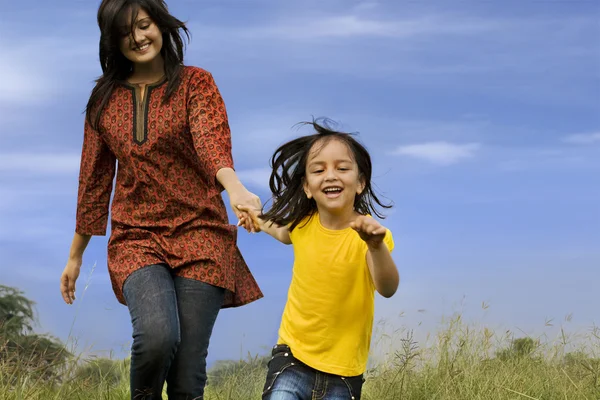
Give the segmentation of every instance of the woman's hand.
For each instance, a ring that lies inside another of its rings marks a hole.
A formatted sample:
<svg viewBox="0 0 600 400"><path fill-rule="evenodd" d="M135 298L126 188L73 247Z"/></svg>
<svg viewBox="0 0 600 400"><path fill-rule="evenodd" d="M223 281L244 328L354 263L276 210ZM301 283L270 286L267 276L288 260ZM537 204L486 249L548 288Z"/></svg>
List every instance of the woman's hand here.
<svg viewBox="0 0 600 400"><path fill-rule="evenodd" d="M61 293L65 303L69 304L73 304L75 297L75 285L80 273L82 262L82 258L69 258L69 259L64 269L60 279L60 287Z"/></svg>
<svg viewBox="0 0 600 400"><path fill-rule="evenodd" d="M249 206L245 205L239 205L238 208L242 213L238 226L242 226L246 227L250 223L254 229L249 230L254 233L261 232L263 228L264 222L259 217L261 214L261 208L253 208Z"/></svg>
<svg viewBox="0 0 600 400"><path fill-rule="evenodd" d="M72 304L75 299L75 284L79 276L84 252L91 238L91 235L80 234L76 232L74 235L71 246L68 260L60 279L60 289L65 303Z"/></svg>
<svg viewBox="0 0 600 400"><path fill-rule="evenodd" d="M252 222L252 218L247 212L240 209L239 206L246 206L252 209L257 209L259 210L263 207L259 197L248 190L241 184L230 191L228 193L230 200L231 206L238 219L238 226L241 226L249 232L257 232L255 226Z"/></svg>
<svg viewBox="0 0 600 400"><path fill-rule="evenodd" d="M235 213L238 219L238 226L242 226L249 232L255 232L251 219L247 213L239 209L238 206L247 206L253 209L261 209L262 205L259 197L247 190L241 182L232 168L222 168L217 173L216 177L228 194L232 209Z"/></svg>

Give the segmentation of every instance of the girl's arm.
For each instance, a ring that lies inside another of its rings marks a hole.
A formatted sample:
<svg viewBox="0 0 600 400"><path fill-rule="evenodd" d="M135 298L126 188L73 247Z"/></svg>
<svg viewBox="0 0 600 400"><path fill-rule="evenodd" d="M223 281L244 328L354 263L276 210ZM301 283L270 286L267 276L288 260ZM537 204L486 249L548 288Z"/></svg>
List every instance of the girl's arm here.
<svg viewBox="0 0 600 400"><path fill-rule="evenodd" d="M385 243L381 242L377 246L368 245L367 262L376 290L384 297L388 298L394 295L399 285L399 276L397 268L389 250Z"/></svg>
<svg viewBox="0 0 600 400"><path fill-rule="evenodd" d="M247 213L253 221L251 221L255 231L263 231L279 241L288 245L292 243L290 237L288 228L285 226L280 226L271 221L266 221L260 218L259 219L260 210L244 205L238 207L239 210ZM239 224L243 225L249 221L245 221L245 216L242 216Z"/></svg>
<svg viewBox="0 0 600 400"><path fill-rule="evenodd" d="M392 259L390 250L384 240L387 230L373 218L365 216L361 216L351 223L351 227L358 232L361 238L366 242L368 249L366 257L369 270L376 289L382 296L388 298L394 295L399 285L399 276L397 268L393 259Z"/></svg>

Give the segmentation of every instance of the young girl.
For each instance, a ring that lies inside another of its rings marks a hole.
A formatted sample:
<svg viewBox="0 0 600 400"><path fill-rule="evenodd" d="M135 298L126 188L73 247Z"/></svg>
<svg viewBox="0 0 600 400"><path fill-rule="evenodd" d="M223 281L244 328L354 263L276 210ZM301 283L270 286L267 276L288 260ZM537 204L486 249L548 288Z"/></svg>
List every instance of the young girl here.
<svg viewBox="0 0 600 400"><path fill-rule="evenodd" d="M183 65L183 33L188 33L185 25L170 14L163 0L103 0L98 11L98 23L101 33L99 55L103 73L93 90L87 106L80 171L75 232L68 260L61 278L61 291L65 302L71 305L75 298L75 283L79 275L84 251L92 235L106 234L113 179L116 173L111 220L111 234L108 246L108 269L117 300L129 308L133 331L131 362L131 399L160 399L165 380L169 399L202 399L206 378L206 360L210 336L220 308L242 306L263 296L236 246L236 227L229 224L221 192L226 190L232 203L260 206L260 200L240 183L233 169L230 132L224 103L211 74L203 69Z"/></svg>
<svg viewBox="0 0 600 400"><path fill-rule="evenodd" d="M374 290L386 297L392 297L399 284L398 272L390 253L394 246L391 232L370 216L371 213L381 217L375 209L375 204L385 207L374 194L371 185L371 159L366 149L348 134L334 131L313 121L316 133L310 136L302 137L281 146L272 158L273 171L270 178L270 188L274 195L272 208L264 214L250 207L241 207L252 216L255 231L262 230L283 243L293 245L295 257L292 280L279 331L279 340L272 353L263 395L263 400L360 399L363 380L362 375L366 368L374 315ZM247 223L247 217L242 217L241 223Z"/></svg>

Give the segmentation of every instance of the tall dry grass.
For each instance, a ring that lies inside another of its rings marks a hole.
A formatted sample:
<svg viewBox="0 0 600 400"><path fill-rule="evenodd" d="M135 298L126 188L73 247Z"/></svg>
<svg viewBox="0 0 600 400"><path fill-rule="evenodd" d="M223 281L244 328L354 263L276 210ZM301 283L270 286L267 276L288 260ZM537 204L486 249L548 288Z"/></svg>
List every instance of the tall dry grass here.
<svg viewBox="0 0 600 400"><path fill-rule="evenodd" d="M515 337L509 332L498 333L487 328L465 323L459 314L446 321L440 329L423 341L416 340L411 330L401 329L385 335L377 343L378 348L388 346L381 360L367 372L363 395L363 400L392 400L396 399L419 400L508 400L527 399L550 400L600 400L600 330L594 327L584 334L568 335L564 330L555 338L518 339L526 346L515 346ZM128 386L128 361L85 360L75 358L64 370L64 380L59 383L46 382L17 368L19 360L0 360L0 400L16 400L129 399ZM211 372L205 395L205 400L255 400L260 398L265 376L264 358L253 357Z"/></svg>

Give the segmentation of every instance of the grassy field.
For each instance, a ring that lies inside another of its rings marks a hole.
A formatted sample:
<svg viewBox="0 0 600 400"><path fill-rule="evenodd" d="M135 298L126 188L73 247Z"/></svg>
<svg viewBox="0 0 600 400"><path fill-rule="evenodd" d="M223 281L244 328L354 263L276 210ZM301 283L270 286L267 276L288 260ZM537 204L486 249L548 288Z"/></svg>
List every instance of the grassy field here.
<svg viewBox="0 0 600 400"><path fill-rule="evenodd" d="M594 329L576 338L563 333L554 339L520 338L516 340L510 333L496 333L484 327L477 327L463 323L457 315L422 344L413 340L411 332L406 330L380 336L377 346L390 348L380 362L369 370L362 397L366 400L420 399L468 400L533 399L554 400L577 399L600 400L600 330ZM50 385L41 379L39 370L29 368L25 373L16 361L3 358L0 362L0 400L14 400L129 399L127 362L106 360L74 360L63 366L63 383ZM265 376L264 358L257 357L234 363L220 364L221 368L211 370L205 400L255 400L260 398Z"/></svg>

